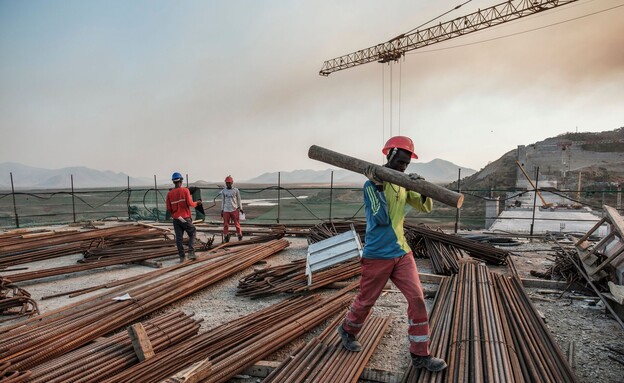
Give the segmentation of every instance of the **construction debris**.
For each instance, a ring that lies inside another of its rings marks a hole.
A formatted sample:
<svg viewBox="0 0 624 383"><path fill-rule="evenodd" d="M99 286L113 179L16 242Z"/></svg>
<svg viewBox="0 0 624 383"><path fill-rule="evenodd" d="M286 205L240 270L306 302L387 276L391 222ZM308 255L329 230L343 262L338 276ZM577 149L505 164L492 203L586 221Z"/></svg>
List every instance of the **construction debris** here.
<svg viewBox="0 0 624 383"><path fill-rule="evenodd" d="M24 316L38 314L39 312L36 302L27 291L11 283L11 281L4 277L0 277L0 316L12 318L16 316Z"/></svg>

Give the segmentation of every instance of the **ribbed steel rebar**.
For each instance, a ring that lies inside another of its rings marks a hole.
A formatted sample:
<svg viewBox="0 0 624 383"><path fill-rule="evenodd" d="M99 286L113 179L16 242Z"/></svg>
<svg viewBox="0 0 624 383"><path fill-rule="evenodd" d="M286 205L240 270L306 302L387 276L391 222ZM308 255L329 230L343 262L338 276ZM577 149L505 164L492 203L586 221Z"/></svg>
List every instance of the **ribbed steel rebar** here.
<svg viewBox="0 0 624 383"><path fill-rule="evenodd" d="M459 274L442 282L438 291L430 317L431 329L431 353L446 359L449 368L439 373L432 373L425 370L416 370L410 367L403 377L402 383L427 382L576 382L575 378L565 358L524 291L520 279L516 276L509 277L487 271L485 266L468 263L461 266Z"/></svg>
<svg viewBox="0 0 624 383"><path fill-rule="evenodd" d="M129 289L117 289L113 292L101 295L50 313L34 321L30 320L18 325L3 329L0 341L0 362L10 361L14 369L23 370L32 367L77 348L100 336L125 325L145 315L193 293L211 284L248 267L278 251L282 250L288 246L288 241L280 240L227 253L223 257L194 265L195 267L180 273ZM125 292L130 296L129 300L117 301L110 299Z"/></svg>
<svg viewBox="0 0 624 383"><path fill-rule="evenodd" d="M361 271L358 259L351 260L321 271L315 272L313 284L308 285L308 279L305 274L306 260L297 260L285 265L280 265L259 270L242 278L239 282L236 295L257 298L282 293L295 293L303 291L311 291L335 282L344 280L359 275Z"/></svg>
<svg viewBox="0 0 624 383"><path fill-rule="evenodd" d="M192 338L187 341L158 354L153 358L126 370L103 382L107 383L138 382L142 383L175 382L174 378L168 378L184 368L209 357L212 363L211 376L204 382L225 382L248 366L275 351L318 325L331 316L344 309L352 298L347 292L356 285L325 298L318 296L294 297L262 310L238 319Z"/></svg>
<svg viewBox="0 0 624 383"><path fill-rule="evenodd" d="M271 374L262 383L291 383L307 381L320 383L349 382L356 383L358 379L388 326L391 318L370 317L358 337L362 345L362 351L358 353L349 352L342 347L340 338L335 330L338 322L332 322L325 333L312 341L300 350L292 359L288 358ZM319 363L320 359L324 362Z"/></svg>

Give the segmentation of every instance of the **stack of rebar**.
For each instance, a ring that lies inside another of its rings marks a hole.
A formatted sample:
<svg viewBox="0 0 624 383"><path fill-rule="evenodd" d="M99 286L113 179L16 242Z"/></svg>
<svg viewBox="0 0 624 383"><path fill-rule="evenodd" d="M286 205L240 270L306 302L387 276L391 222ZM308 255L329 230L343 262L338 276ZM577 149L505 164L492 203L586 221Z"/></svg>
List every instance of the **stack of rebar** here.
<svg viewBox="0 0 624 383"><path fill-rule="evenodd" d="M111 241L118 243L131 240L144 240L157 238L166 239L166 230L141 225L122 225L113 227L83 231L37 232L30 234L22 234L18 237L13 236L0 242L0 267L5 267L52 258L79 253L87 247L99 244L101 247L105 241Z"/></svg>
<svg viewBox="0 0 624 383"><path fill-rule="evenodd" d="M174 382L179 381L171 376L189 366L208 358L212 363L210 376L201 381L213 383L227 381L248 366L277 350L305 333L345 308L353 297L347 292L356 286L352 286L324 299L319 296L297 297L291 298L272 306L215 328L157 354L152 358L119 373L103 382L114 383L139 382L143 383Z"/></svg>
<svg viewBox="0 0 624 383"><path fill-rule="evenodd" d="M311 340L292 358L288 358L265 379L262 383L286 383L306 381L320 383L356 383L365 367L380 341L390 321L390 317L370 317L358 336L363 349L357 353L350 352L342 347L340 338L337 333L336 329L342 319L340 316L337 321L333 322L320 336Z"/></svg>
<svg viewBox="0 0 624 383"><path fill-rule="evenodd" d="M403 378L402 383L430 382L576 382L575 378L566 360L524 291L518 276L509 277L489 272L485 266L472 264L462 264L458 275L442 281L430 317L431 329L431 353L447 360L448 368L442 372L432 373L425 370L409 368Z"/></svg>
<svg viewBox="0 0 624 383"><path fill-rule="evenodd" d="M345 280L360 274L360 270L359 259L353 259L320 271L314 273L314 279L312 284L308 285L308 277L305 275L306 259L293 261L289 264L275 266L256 271L242 278L239 282L236 295L249 297L254 299L266 296L283 293L295 293L306 291L314 290L332 283Z"/></svg>
<svg viewBox="0 0 624 383"><path fill-rule="evenodd" d="M124 331L107 338L104 338L47 362L34 367L29 371L33 374L24 382L33 383L93 382L100 381L123 371L139 362L128 333ZM195 320L181 312L176 311L142 323L154 352L159 353L166 349L190 338L198 333L201 320Z"/></svg>
<svg viewBox="0 0 624 383"><path fill-rule="evenodd" d="M29 319L19 324L0 329L0 363L9 361L15 370L22 371L32 367L77 348L101 336L128 324L141 317L157 310L246 268L263 259L287 247L289 243L283 239L227 253L222 257L195 264L193 268L171 276L150 281L131 288L122 286L108 293L91 298L41 316L36 319Z"/></svg>
<svg viewBox="0 0 624 383"><path fill-rule="evenodd" d="M502 265L506 264L509 253L507 250L500 249L490 245L458 236L447 234L440 230L434 230L423 225L410 225L406 227L406 237L413 250L416 246L411 244L417 243L424 238L434 243L438 243L447 249L443 252L448 254L449 256L457 258L466 254L473 258L481 260L493 265ZM429 255L434 252L427 251L425 255Z"/></svg>
<svg viewBox="0 0 624 383"><path fill-rule="evenodd" d="M315 243L345 232L350 231L352 226L359 236L362 243L365 241L366 223L357 221L334 221L332 222L324 222L314 226L309 229L308 239L309 243Z"/></svg>

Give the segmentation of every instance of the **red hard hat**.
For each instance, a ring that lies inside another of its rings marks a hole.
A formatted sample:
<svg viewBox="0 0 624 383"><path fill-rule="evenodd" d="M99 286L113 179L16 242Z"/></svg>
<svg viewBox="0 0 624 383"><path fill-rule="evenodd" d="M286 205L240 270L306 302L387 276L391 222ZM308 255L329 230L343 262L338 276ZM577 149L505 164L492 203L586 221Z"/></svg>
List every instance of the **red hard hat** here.
<svg viewBox="0 0 624 383"><path fill-rule="evenodd" d="M408 137L404 136L394 136L389 139L382 150L383 155L387 155L392 148L398 148L403 149L410 152L412 158L418 159L418 157L414 151L414 144L412 140Z"/></svg>
<svg viewBox="0 0 624 383"><path fill-rule="evenodd" d="M225 182L228 183L228 182L232 183L234 182L232 177L229 175L225 178Z"/></svg>

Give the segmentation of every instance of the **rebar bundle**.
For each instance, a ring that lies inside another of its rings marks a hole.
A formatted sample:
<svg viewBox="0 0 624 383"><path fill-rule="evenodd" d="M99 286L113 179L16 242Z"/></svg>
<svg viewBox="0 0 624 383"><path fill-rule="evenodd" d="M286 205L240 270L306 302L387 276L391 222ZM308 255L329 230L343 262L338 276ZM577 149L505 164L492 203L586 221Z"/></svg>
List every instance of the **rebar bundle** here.
<svg viewBox="0 0 624 383"><path fill-rule="evenodd" d="M31 383L61 383L70 381L77 383L98 382L125 370L139 362L128 333L124 331L107 338L102 339L42 364L36 366L29 371L33 374L23 382ZM201 320L195 320L181 312L176 311L142 323L148 336L154 352L158 353L197 334L199 330Z"/></svg>
<svg viewBox="0 0 624 383"><path fill-rule="evenodd" d="M458 275L446 279L441 283L430 318L431 328L431 354L445 358L449 367L442 372L434 373L410 367L403 378L402 383L430 382L575 382L576 378L566 360L523 289L521 282L517 276L509 277L489 272L485 266L470 264L462 264Z"/></svg>
<svg viewBox="0 0 624 383"><path fill-rule="evenodd" d="M5 267L67 255L76 254L94 245L104 246L104 243L121 243L132 241L154 239L167 239L165 230L135 224L83 231L39 232L28 234L22 234L18 237L14 236L0 240L0 267Z"/></svg>
<svg viewBox="0 0 624 383"><path fill-rule="evenodd" d="M361 271L359 263L359 259L354 259L314 273L314 280L312 284L308 286L308 277L305 275L306 259L293 261L289 264L275 266L256 271L242 278L239 282L236 295L257 298L282 293L295 293L313 290L325 286L334 282L341 281L359 275Z"/></svg>
<svg viewBox="0 0 624 383"><path fill-rule="evenodd" d="M445 259L437 261L444 270L455 269L455 267L450 259L456 260L466 254L473 258L481 260L493 265L503 265L507 263L509 252L484 243L454 235L447 234L440 230L434 230L424 225L410 225L405 228L406 237L415 254L419 248L418 252L423 256L440 255ZM421 245L421 241L428 241Z"/></svg>
<svg viewBox="0 0 624 383"><path fill-rule="evenodd" d="M88 299L38 317L37 320L29 319L19 324L0 329L0 363L10 361L12 368L19 371L27 369L75 349L97 338L193 293L248 267L261 260L287 247L289 243L283 239L227 253L222 257L205 262L194 264L195 267L178 274L163 278L131 288L122 286L109 293ZM111 298L125 295L128 299L116 300Z"/></svg>
<svg viewBox="0 0 624 383"><path fill-rule="evenodd" d="M139 383L178 382L172 375L179 371L209 357L212 363L210 375L204 382L225 382L248 366L282 347L345 308L352 298L347 292L355 286L350 286L325 299L318 296L294 297L262 310L235 320L192 338L118 374L111 378L103 381L103 383L117 383L134 382Z"/></svg>
<svg viewBox="0 0 624 383"><path fill-rule="evenodd" d="M319 383L356 383L382 337L390 322L390 317L372 317L368 319L358 337L362 345L362 351L357 353L350 352L343 348L336 329L343 317L339 317L337 321L333 322L320 336L307 343L293 358L288 358L265 379L262 383L286 383L307 381Z"/></svg>
<svg viewBox="0 0 624 383"><path fill-rule="evenodd" d="M335 221L331 222L324 222L314 226L309 229L308 239L309 243L315 243L334 236L338 234L350 231L352 226L358 234L362 243L365 241L366 223L357 221Z"/></svg>

